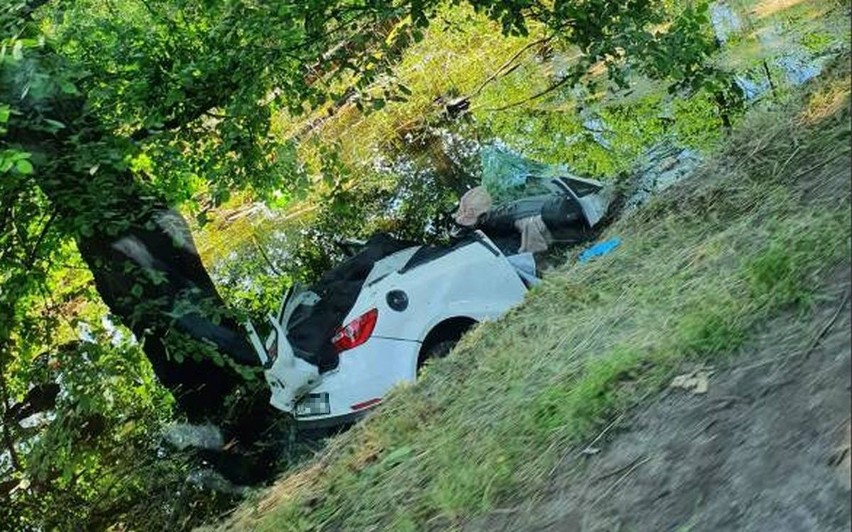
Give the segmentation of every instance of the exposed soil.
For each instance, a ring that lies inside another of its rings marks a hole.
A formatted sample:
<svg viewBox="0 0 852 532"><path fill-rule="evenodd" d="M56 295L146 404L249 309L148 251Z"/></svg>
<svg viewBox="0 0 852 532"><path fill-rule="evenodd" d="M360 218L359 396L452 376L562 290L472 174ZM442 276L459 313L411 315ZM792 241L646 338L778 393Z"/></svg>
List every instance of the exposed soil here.
<svg viewBox="0 0 852 532"><path fill-rule="evenodd" d="M706 530L780 531L849 530L852 519L850 508L850 355L849 266L839 272L813 312L783 316L768 323L760 335L736 359L710 376L708 392L700 394L670 387L656 402L630 414L596 446L601 450L580 460L569 460L556 470L549 491L515 508L501 509L470 525L475 530L633 531Z"/></svg>

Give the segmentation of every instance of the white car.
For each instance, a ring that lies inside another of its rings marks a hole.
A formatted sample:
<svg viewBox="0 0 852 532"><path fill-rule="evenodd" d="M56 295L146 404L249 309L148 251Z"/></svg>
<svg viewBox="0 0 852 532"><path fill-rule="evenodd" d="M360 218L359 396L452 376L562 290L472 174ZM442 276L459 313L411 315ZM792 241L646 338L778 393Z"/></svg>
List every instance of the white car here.
<svg viewBox="0 0 852 532"><path fill-rule="evenodd" d="M325 427L351 422L380 403L389 390L399 383L416 379L420 366L429 358L445 355L466 330L476 323L497 318L524 299L528 284L535 281L535 267L530 254L507 258L483 232L475 231L471 237L451 247L409 246L396 250L376 260L353 266L355 274L331 281L329 290L291 289L285 297L277 316L269 317L274 329L263 343L250 324L250 337L264 365L266 378L271 388L271 404L279 410L293 414L301 427ZM334 308L334 301L323 301L349 291L351 295ZM305 334L313 347L300 351L299 343L305 343ZM349 309L335 313L335 308Z"/></svg>
<svg viewBox="0 0 852 532"><path fill-rule="evenodd" d="M466 330L476 323L497 318L522 301L529 286L537 281L532 253L518 253L507 257L481 230L473 230L454 246L434 247L404 243L384 235L375 235L360 252L327 274L310 289L291 289L285 297L277 315L269 318L273 329L264 343L249 323L249 336L266 370L265 374L271 389L271 405L293 415L301 426L320 427L348 423L380 403L389 390L400 382L413 381L425 360L446 354ZM485 211L474 224L500 239L509 234L519 238L521 245L504 245L506 249L533 249L523 242L531 235L550 242L574 244L589 240L611 205L612 189L595 180L568 177L550 179L551 194L520 199Z"/></svg>

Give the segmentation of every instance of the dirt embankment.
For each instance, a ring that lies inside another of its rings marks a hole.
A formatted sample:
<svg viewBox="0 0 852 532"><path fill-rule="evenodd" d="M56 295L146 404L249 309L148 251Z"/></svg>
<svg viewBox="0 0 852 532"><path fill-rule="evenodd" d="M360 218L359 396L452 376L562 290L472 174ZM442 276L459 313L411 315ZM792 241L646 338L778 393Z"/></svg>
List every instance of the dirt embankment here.
<svg viewBox="0 0 852 532"><path fill-rule="evenodd" d="M801 313L786 315L769 323L755 341L728 364L711 375L707 393L699 394L671 387L658 400L610 431L580 463L566 464L557 472L550 491L518 507L498 510L469 528L485 530L633 531L704 530L797 531L850 530L850 340L849 265L839 271L828 290L819 297L816 310L803 319Z"/></svg>

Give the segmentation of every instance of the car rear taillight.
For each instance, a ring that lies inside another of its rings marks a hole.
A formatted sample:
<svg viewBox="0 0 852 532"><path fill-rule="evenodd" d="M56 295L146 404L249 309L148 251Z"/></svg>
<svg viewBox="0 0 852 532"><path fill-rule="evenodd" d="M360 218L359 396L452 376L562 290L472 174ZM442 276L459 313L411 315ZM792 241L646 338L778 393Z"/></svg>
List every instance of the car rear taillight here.
<svg viewBox="0 0 852 532"><path fill-rule="evenodd" d="M337 330L331 341L337 352L345 351L361 345L368 340L374 329L377 320L378 310L374 308L363 314Z"/></svg>

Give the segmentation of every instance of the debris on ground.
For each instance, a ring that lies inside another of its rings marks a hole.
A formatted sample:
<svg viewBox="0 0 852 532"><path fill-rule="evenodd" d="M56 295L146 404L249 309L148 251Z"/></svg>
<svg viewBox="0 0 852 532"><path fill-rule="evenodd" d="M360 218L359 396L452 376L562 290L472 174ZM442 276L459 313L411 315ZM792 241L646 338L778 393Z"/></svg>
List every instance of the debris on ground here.
<svg viewBox="0 0 852 532"><path fill-rule="evenodd" d="M634 192L626 200L624 208L625 213L629 213L648 202L653 196L684 179L694 171L702 163L702 158L697 151L679 146L675 141L668 139L661 142L649 149L642 157L633 175L635 182Z"/></svg>
<svg viewBox="0 0 852 532"><path fill-rule="evenodd" d="M211 424L202 424L198 425L187 423L175 423L166 428L163 434L164 440L180 451L189 448L216 450L221 450L224 446L223 436L219 428Z"/></svg>
<svg viewBox="0 0 852 532"><path fill-rule="evenodd" d="M709 369L700 369L691 372L676 376L669 385L672 388L679 388L697 394L706 394L709 389L709 378L713 375L713 371Z"/></svg>
<svg viewBox="0 0 852 532"><path fill-rule="evenodd" d="M605 241L597 243L584 251L578 256L578 262L587 262L592 259L607 255L619 246L621 242L620 238L615 237Z"/></svg>

